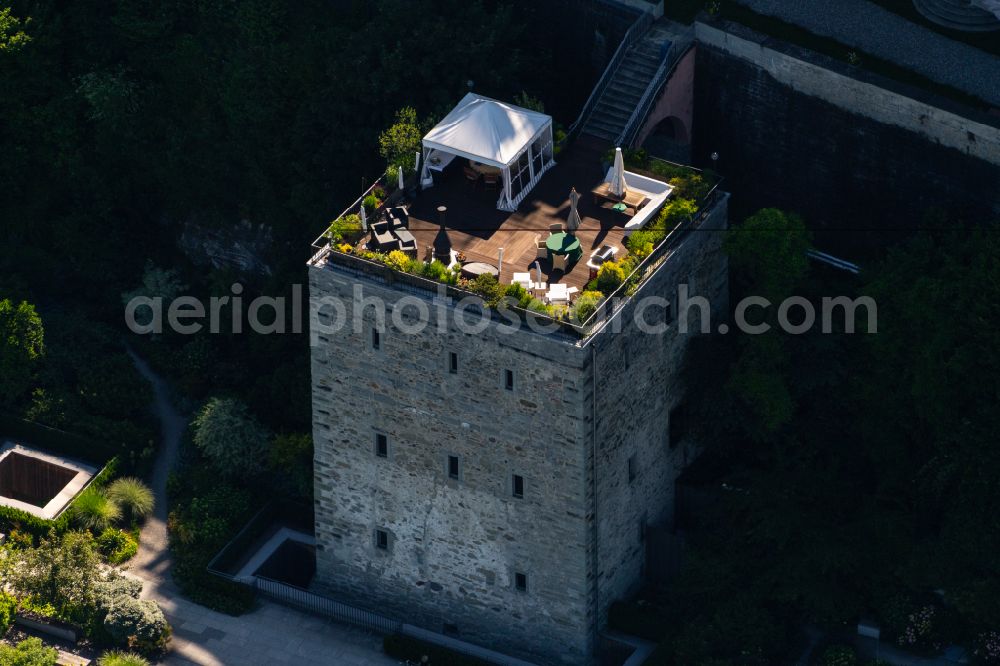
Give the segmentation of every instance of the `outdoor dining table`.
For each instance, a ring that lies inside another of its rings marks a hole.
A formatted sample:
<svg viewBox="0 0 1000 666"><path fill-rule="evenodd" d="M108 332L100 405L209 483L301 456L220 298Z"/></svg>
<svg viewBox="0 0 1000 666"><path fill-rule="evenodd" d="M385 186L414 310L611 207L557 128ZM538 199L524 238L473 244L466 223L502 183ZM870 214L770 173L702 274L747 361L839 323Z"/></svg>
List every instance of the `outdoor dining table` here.
<svg viewBox="0 0 1000 666"><path fill-rule="evenodd" d="M496 277L499 277L499 271L497 267L484 262L471 262L463 265L461 270L463 278L464 277L472 279L484 274L490 274Z"/></svg>
<svg viewBox="0 0 1000 666"><path fill-rule="evenodd" d="M578 260L582 255L582 249L579 239L574 235L564 232L558 232L550 235L546 241L546 247L551 258L554 255L566 255L574 261Z"/></svg>

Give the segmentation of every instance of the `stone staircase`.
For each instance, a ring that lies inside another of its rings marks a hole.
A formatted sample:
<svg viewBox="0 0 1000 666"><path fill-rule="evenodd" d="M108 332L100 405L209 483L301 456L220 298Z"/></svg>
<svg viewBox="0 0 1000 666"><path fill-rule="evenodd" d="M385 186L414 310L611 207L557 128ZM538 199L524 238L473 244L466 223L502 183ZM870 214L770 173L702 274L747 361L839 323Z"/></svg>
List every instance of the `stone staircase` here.
<svg viewBox="0 0 1000 666"><path fill-rule="evenodd" d="M622 133L661 63L664 54L663 50L671 42L673 35L667 27L654 24L647 34L627 52L612 79L594 107L583 128L583 132L609 141L615 141Z"/></svg>
<svg viewBox="0 0 1000 666"><path fill-rule="evenodd" d="M990 31L1000 29L1000 18L982 8L972 4L967 0L914 0L914 6L924 17L940 25L957 30L968 31Z"/></svg>

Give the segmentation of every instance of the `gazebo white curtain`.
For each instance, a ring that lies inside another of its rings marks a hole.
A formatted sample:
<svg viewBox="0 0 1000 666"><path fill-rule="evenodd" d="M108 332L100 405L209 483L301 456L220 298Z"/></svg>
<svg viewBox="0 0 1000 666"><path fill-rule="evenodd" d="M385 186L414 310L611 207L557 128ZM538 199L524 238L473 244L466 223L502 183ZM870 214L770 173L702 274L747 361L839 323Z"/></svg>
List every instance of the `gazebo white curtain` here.
<svg viewBox="0 0 1000 666"><path fill-rule="evenodd" d="M432 152L446 153L498 168L502 175L502 191L496 206L503 210L513 211L540 179L545 172L555 164L552 125L552 118L548 115L474 94L469 92L452 111L423 138L423 167L421 180L426 184L432 182L429 159Z"/></svg>

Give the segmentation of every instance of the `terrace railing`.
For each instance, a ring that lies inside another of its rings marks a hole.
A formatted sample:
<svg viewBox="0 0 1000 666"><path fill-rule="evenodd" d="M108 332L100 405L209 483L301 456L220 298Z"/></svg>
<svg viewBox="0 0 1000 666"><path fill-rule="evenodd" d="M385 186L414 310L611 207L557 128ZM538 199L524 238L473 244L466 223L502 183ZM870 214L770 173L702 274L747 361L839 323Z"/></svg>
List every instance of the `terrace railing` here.
<svg viewBox="0 0 1000 666"><path fill-rule="evenodd" d="M351 606L322 595L278 581L255 575L253 586L257 593L279 602L322 615L349 624L384 634L398 633L402 627L402 623L378 614Z"/></svg>
<svg viewBox="0 0 1000 666"><path fill-rule="evenodd" d="M644 11L636 20L626 32L615 53L609 61L601 77L599 78L576 120L570 125L562 142L563 146L574 138L576 133L583 128L597 103L610 83L630 48L634 45L649 31L655 20L651 11Z"/></svg>
<svg viewBox="0 0 1000 666"><path fill-rule="evenodd" d="M671 230L660 244L634 268L619 287L600 302L593 313L580 326L589 336L600 329L638 293L646 279L656 271L669 257L690 231L698 227L706 220L723 194L720 188L723 179L719 178L701 201L697 212Z"/></svg>

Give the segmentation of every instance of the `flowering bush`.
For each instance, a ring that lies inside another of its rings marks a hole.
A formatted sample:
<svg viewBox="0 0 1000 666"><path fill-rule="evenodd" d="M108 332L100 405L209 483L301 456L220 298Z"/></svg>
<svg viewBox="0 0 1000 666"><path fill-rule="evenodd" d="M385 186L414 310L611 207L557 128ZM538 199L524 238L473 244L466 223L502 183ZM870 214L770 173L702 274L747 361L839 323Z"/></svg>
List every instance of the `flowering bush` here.
<svg viewBox="0 0 1000 666"><path fill-rule="evenodd" d="M936 651L940 650L941 646L936 639L935 624L936 608L931 605L927 605L908 615L905 627L897 639L899 646L920 650L930 649Z"/></svg>
<svg viewBox="0 0 1000 666"><path fill-rule="evenodd" d="M981 633L977 638L976 645L973 654L981 661L986 664L1000 664L1000 632L994 630Z"/></svg>
<svg viewBox="0 0 1000 666"><path fill-rule="evenodd" d="M843 645L833 645L825 650L820 660L821 666L856 666L857 662L857 658L855 652L851 647Z"/></svg>

